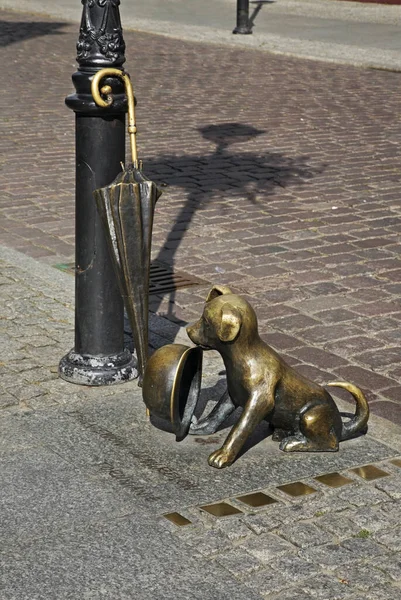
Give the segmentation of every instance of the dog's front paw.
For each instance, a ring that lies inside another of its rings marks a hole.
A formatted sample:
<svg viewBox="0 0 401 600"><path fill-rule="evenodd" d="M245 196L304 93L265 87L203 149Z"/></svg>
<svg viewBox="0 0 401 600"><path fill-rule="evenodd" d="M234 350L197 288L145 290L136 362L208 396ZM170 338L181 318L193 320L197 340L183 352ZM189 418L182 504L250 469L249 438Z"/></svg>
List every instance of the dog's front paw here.
<svg viewBox="0 0 401 600"><path fill-rule="evenodd" d="M208 463L211 466L217 468L221 468L229 466L234 462L235 457L224 449L225 448L221 448L214 452L209 456Z"/></svg>

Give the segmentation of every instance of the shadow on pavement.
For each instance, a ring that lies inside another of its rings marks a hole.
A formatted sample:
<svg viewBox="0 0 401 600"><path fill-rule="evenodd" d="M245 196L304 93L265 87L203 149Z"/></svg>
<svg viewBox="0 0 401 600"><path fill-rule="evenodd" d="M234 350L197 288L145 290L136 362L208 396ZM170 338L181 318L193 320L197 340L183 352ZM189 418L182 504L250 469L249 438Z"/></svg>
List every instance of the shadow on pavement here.
<svg viewBox="0 0 401 600"><path fill-rule="evenodd" d="M251 0L250 4L255 5L255 7L252 13L250 14L249 19L249 25L252 30L255 25L255 20L259 13L262 9L265 4L274 4L276 0Z"/></svg>
<svg viewBox="0 0 401 600"><path fill-rule="evenodd" d="M227 123L218 125L210 125L199 130L204 138L217 144L215 152L209 155L160 156L156 159L147 160L146 166L150 177L158 182L162 176L165 185L181 187L186 197L177 217L160 250L156 260L167 264L173 268L175 263L175 255L191 223L193 215L200 210L205 210L215 199L218 203L218 209L222 217L230 218L237 202L239 209L260 206L261 211L266 208L266 199L277 187L284 188L293 183L301 184L323 170L323 166L318 170L308 164L309 157L305 156L294 159L275 152L230 152L229 146L236 143L252 142L256 137L266 133L251 126L238 123ZM174 291L169 299L174 302ZM225 193L229 196L229 200L224 200Z"/></svg>
<svg viewBox="0 0 401 600"><path fill-rule="evenodd" d="M180 202L180 210L166 238L154 260L166 264L174 270L176 254L191 224L193 216L199 211L208 209L213 201L217 203L218 216L230 219L237 206L242 212L245 220L247 207L253 211L259 206L261 211L268 209L267 199L278 188L284 188L291 184L302 184L324 169L324 165L318 168L309 166L309 156L302 156L295 159L284 155L266 150L257 152L247 151L231 153L230 146L239 143L252 143L254 139L266 132L245 124L236 123L203 126L199 131L205 140L212 141L216 146L215 152L208 154L163 155L146 161L146 172L148 177L157 183L182 188L184 202ZM168 293L167 312L163 312L163 317L176 324L177 330L187 324L175 316L175 291ZM151 311L160 314L160 307L166 303L166 296L151 296ZM126 342L131 349L129 325L126 320ZM226 201L225 194L229 197Z"/></svg>
<svg viewBox="0 0 401 600"><path fill-rule="evenodd" d="M0 21L0 46L5 47L13 43L17 43L26 40L42 36L51 35L61 35L64 33L60 29L66 26L66 23L50 22L23 22L19 21L15 22L5 21Z"/></svg>

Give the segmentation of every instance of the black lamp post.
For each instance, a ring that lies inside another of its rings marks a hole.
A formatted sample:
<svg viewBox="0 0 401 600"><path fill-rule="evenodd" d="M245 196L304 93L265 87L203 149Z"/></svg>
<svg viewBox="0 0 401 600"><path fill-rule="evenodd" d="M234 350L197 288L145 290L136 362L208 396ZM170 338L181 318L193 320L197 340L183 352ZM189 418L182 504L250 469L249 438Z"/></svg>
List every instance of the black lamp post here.
<svg viewBox="0 0 401 600"><path fill-rule="evenodd" d="M77 50L78 71L72 76L76 93L66 98L66 105L76 112L76 283L75 306L75 346L60 362L59 373L62 378L73 383L97 386L122 382L137 377L137 372L132 355L124 346L124 308L110 256L106 238L93 195L94 190L111 183L121 170L121 162L125 162L125 124L126 102L123 85L117 78L106 79L104 83L112 87L114 101L110 109L98 108L91 95L91 79L97 71L106 67L120 68L125 61L125 49L119 11L120 0L82 0L83 13Z"/></svg>
<svg viewBox="0 0 401 600"><path fill-rule="evenodd" d="M237 0L237 24L233 32L235 34L252 34L252 28L249 21L249 0Z"/></svg>

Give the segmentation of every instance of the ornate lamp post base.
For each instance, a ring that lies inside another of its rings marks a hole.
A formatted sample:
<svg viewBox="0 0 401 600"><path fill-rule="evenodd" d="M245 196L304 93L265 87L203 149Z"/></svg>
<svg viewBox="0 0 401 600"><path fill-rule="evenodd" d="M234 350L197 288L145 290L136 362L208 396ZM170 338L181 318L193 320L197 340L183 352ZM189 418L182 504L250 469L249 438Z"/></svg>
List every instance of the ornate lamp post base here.
<svg viewBox="0 0 401 600"><path fill-rule="evenodd" d="M138 376L135 360L127 348L122 353L115 355L103 357L78 354L72 349L67 355L61 359L59 366L59 374L61 378L69 382L82 385L95 386L113 385L134 379Z"/></svg>
<svg viewBox="0 0 401 600"><path fill-rule="evenodd" d="M233 34L252 34L252 30L247 26L240 26L242 27L237 27L233 30Z"/></svg>

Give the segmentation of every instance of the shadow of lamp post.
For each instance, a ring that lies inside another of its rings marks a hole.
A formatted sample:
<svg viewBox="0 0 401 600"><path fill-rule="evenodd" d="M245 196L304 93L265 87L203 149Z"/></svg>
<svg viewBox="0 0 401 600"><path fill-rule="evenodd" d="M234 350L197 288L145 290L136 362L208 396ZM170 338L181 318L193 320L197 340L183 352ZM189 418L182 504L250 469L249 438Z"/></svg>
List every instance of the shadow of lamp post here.
<svg viewBox="0 0 401 600"><path fill-rule="evenodd" d="M66 105L76 113L76 257L75 280L75 347L60 361L59 373L62 378L73 383L96 386L113 384L136 378L137 372L134 360L128 349L124 348L124 313L123 302L111 259L103 225L97 210L93 191L112 182L121 170L121 162L125 162L125 114L127 109L123 83L113 76L105 80L113 92L114 102L108 109L96 106L91 93L91 80L96 73L106 67L115 67L120 69L125 61L125 49L119 11L120 0L82 0L83 12L77 51L78 70L72 77L76 92L66 98Z"/></svg>

